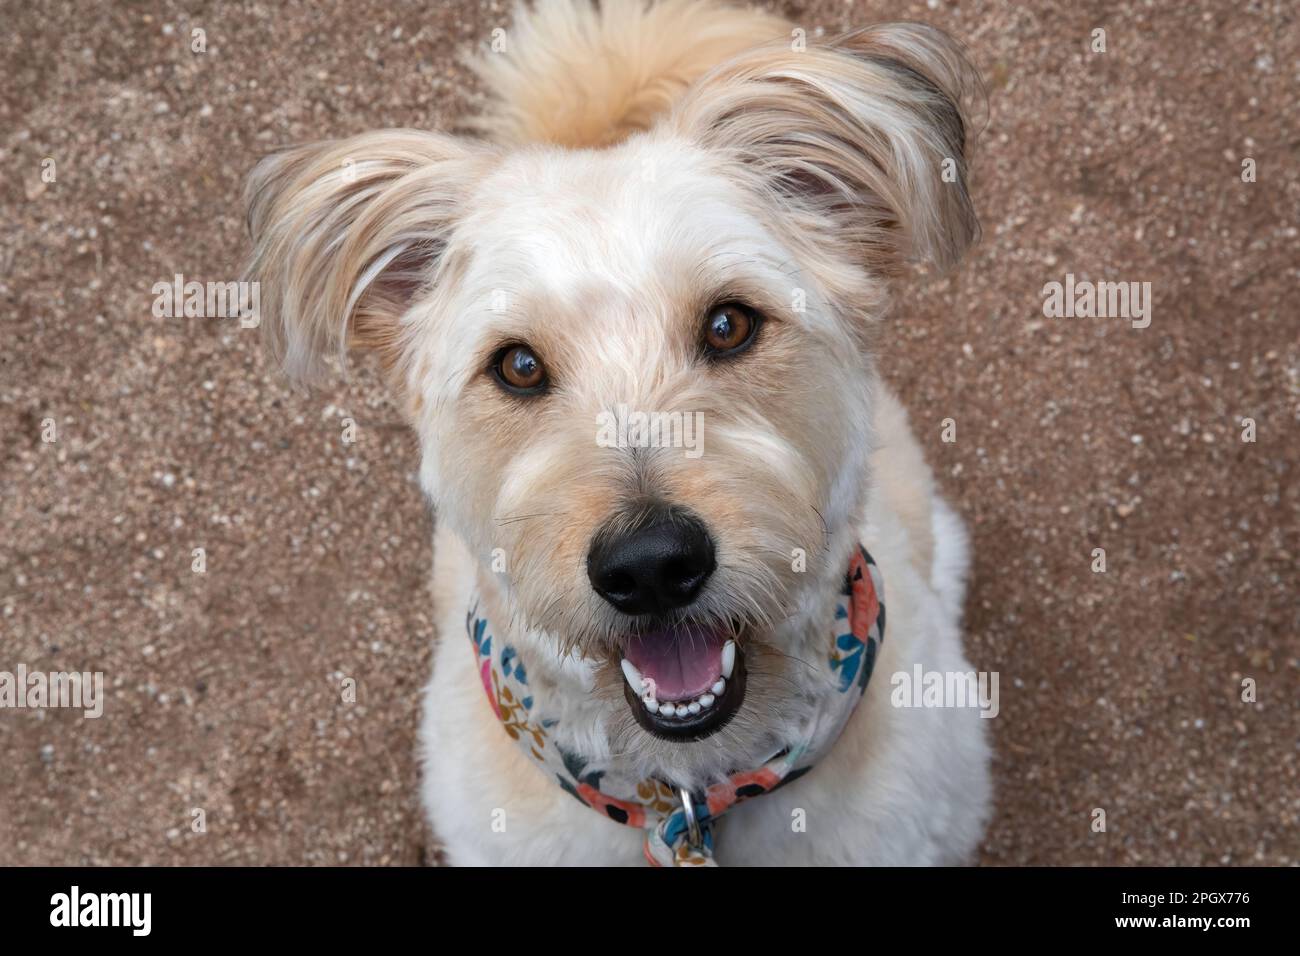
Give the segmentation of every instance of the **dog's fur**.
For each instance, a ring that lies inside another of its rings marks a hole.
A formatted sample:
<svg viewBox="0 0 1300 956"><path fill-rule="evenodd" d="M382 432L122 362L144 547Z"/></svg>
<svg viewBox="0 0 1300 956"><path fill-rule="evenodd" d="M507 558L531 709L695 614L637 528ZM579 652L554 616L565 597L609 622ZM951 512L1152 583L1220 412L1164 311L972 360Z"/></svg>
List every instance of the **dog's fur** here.
<svg viewBox="0 0 1300 956"><path fill-rule="evenodd" d="M471 592L477 589L498 634L518 647L534 687L559 707L563 740L587 754L621 754L645 774L697 787L767 759L773 742L800 722L811 657L825 654L832 606L854 542L863 541L882 569L889 623L874 679L838 743L808 776L729 812L719 823L719 862L913 864L965 861L981 837L990 799L988 743L975 709L894 709L888 675L913 669L969 672L958 634L968 550L962 524L939 497L902 409L875 372L875 343L891 334L887 292L909 258L951 265L978 231L966 187L964 102L976 81L954 44L938 31L914 24L882 25L795 50L786 21L706 0L542 0L538 11L519 9L505 49L476 62L490 99L477 121L481 141L401 129L297 148L263 160L248 187L254 277L262 281L263 327L288 371L309 377L352 344L378 349L422 448L421 482L437 511L433 592L440 636L422 731L425 807L452 863L639 863L641 833L600 818L545 777L501 730L486 703L463 627ZM749 686L739 713L722 731L692 744L652 738L630 716L615 652L627 622L591 590L584 561L597 528L649 498L689 508L706 523L718 547L718 567L691 613L745 623ZM694 461L675 449L610 449L595 442L597 414L621 403L645 410L705 412L706 454ZM758 344L735 362L708 367L698 355L701 322L712 303L741 298L769 316ZM498 347L522 340L545 358L555 385L543 398L509 396L484 372ZM806 572L791 569L794 548L808 552ZM793 808L806 811L806 833L791 827ZM506 574L490 571L493 551L506 557ZM504 833L491 827L495 809L505 810ZM947 159L957 179L940 178Z"/></svg>

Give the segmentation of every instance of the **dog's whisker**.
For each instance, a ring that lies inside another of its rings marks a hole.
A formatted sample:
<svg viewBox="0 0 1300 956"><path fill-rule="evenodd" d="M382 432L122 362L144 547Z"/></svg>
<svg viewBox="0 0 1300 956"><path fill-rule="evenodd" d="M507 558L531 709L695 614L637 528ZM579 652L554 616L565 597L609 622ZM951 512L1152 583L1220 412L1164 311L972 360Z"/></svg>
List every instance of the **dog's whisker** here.
<svg viewBox="0 0 1300 956"><path fill-rule="evenodd" d="M508 525L544 517L553 517L557 515L557 512L539 512L539 513L509 516L495 519L496 523L500 525Z"/></svg>

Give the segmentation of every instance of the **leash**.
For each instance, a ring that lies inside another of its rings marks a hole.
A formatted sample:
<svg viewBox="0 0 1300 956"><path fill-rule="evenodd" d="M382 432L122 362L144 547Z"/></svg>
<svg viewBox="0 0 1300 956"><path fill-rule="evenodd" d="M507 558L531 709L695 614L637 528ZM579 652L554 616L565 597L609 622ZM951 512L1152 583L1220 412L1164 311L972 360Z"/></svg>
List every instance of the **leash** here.
<svg viewBox="0 0 1300 956"><path fill-rule="evenodd" d="M827 680L818 690L814 713L797 735L757 769L731 773L726 780L696 792L653 778L635 779L620 768L617 758L594 759L561 747L554 736L559 720L547 716L548 709L529 684L526 668L515 647L495 637L475 595L465 619L486 696L504 730L559 786L586 806L619 823L645 830L643 854L653 866L715 866L713 829L718 818L742 801L770 792L808 772L832 746L862 697L884 635L883 582L877 564L861 545L854 552L837 601L827 654L821 659Z"/></svg>

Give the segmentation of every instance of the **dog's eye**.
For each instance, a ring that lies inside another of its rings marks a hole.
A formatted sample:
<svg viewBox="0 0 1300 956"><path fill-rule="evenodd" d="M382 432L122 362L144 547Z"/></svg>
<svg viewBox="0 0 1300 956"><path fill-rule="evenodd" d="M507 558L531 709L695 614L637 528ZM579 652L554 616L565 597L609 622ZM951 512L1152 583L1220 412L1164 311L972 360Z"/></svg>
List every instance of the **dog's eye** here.
<svg viewBox="0 0 1300 956"><path fill-rule="evenodd" d="M730 302L715 306L709 313L704 328L704 343L706 355L711 358L727 357L742 351L751 344L761 323L761 315L740 303Z"/></svg>
<svg viewBox="0 0 1300 956"><path fill-rule="evenodd" d="M503 387L516 394L528 395L535 394L543 390L547 383L546 371L540 359L530 348L524 345L512 345L501 349L494 357L491 369L492 374Z"/></svg>

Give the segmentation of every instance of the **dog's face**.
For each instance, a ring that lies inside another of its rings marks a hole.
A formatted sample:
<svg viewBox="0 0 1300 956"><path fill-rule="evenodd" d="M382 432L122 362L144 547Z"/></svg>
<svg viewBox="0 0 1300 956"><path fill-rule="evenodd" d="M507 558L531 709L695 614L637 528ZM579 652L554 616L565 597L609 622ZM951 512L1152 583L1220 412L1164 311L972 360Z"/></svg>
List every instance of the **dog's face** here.
<svg viewBox="0 0 1300 956"><path fill-rule="evenodd" d="M972 238L974 223L964 185L963 126L954 98L955 55L931 36L904 31L818 51L759 50L701 84L661 127L605 151L526 150L510 154L426 134L384 133L273 157L255 179L251 214L273 341L290 365L306 365L350 337L382 348L422 444L422 483L446 521L503 583L512 615L538 639L593 660L610 687L623 686L624 729L652 747L703 740L725 726L758 739L799 683L800 664L782 644L781 622L821 599L839 576L863 505L870 438L870 330L884 302L884 284L908 249L943 263ZM958 174L945 182L945 159Z"/></svg>
<svg viewBox="0 0 1300 956"><path fill-rule="evenodd" d="M743 698L744 649L759 643L788 612L800 588L818 582L829 527L845 527L859 501L867 439L865 356L852 324L838 313L757 204L708 153L676 139L648 139L607 151L577 155L546 152L509 157L477 187L446 254L464 261L454 289L430 301L408 389L422 398L418 424L424 451L424 482L440 511L489 566L494 555L521 618L551 638L605 663L622 683L622 660L631 662L630 711L649 732L668 737L703 737L735 713ZM725 642L738 637L739 662L724 667ZM638 434L638 421L658 421L658 434Z"/></svg>

